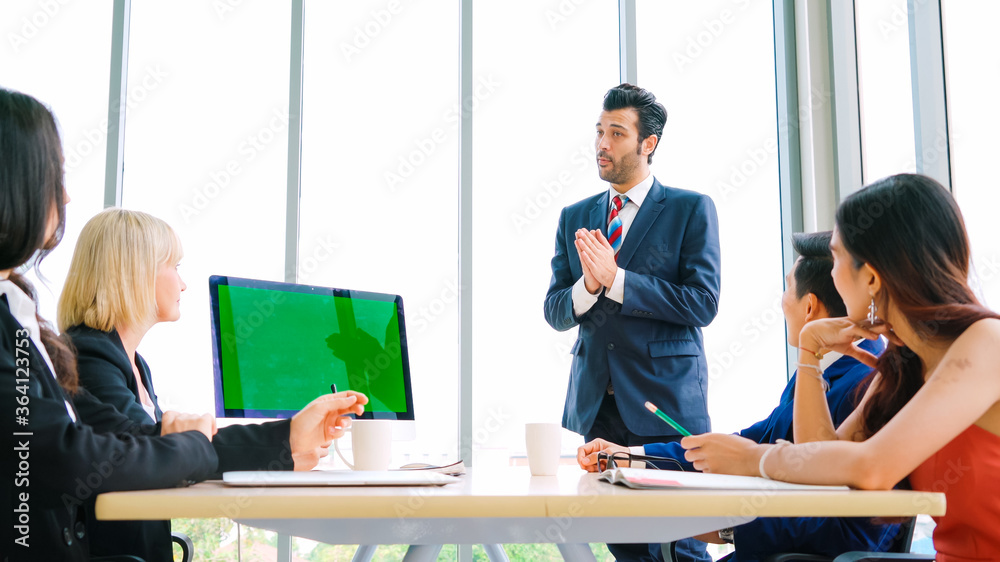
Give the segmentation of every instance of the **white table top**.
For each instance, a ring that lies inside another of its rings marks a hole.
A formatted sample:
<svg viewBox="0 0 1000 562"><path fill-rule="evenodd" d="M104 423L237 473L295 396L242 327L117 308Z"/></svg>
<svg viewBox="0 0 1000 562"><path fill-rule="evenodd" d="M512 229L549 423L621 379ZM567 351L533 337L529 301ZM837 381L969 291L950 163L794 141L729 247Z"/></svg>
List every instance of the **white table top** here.
<svg viewBox="0 0 1000 562"><path fill-rule="evenodd" d="M470 471L460 483L439 487L312 487L232 488L213 480L185 488L107 493L98 496L95 515L102 520L151 520L175 518L310 519L480 518L623 517L734 517L745 518L783 516L910 516L919 514L944 515L945 506L944 494L907 491L749 491L721 490L633 490L599 481L596 475L566 465L556 476L532 477L525 467Z"/></svg>

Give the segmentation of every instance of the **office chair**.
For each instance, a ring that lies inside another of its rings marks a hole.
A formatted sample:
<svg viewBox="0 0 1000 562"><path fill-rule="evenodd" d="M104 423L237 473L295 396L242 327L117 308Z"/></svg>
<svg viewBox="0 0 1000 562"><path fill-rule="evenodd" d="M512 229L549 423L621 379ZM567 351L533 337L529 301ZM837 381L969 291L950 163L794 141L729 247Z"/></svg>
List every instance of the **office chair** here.
<svg viewBox="0 0 1000 562"><path fill-rule="evenodd" d="M934 561L935 555L909 553L916 520L915 516L904 520L900 525L898 547L898 551L893 553L884 553L853 551L844 553L836 557L799 553L785 553L772 555L766 558L763 562L864 562L876 560L889 560Z"/></svg>
<svg viewBox="0 0 1000 562"><path fill-rule="evenodd" d="M180 546L182 552L181 561L184 562L193 562L193 557L194 549L192 540L184 533L176 532L172 532L171 537L172 542Z"/></svg>
<svg viewBox="0 0 1000 562"><path fill-rule="evenodd" d="M884 553L854 551L844 553L834 558L828 556L800 553L788 553L772 555L764 559L764 562L867 562L883 560L935 561L935 554L899 553ZM669 562L677 561L674 553L675 543L664 543L663 548L663 558ZM725 562L731 558L733 554L729 554L716 562Z"/></svg>
<svg viewBox="0 0 1000 562"><path fill-rule="evenodd" d="M882 560L935 561L935 555L931 554L903 553L883 553L855 551L841 554L835 558L820 555L806 554L789 554L773 555L765 559L765 562L864 562Z"/></svg>
<svg viewBox="0 0 1000 562"><path fill-rule="evenodd" d="M932 554L924 554L908 553L911 545L916 518L908 518L900 524L899 543L898 552L892 553L884 553L853 551L841 554L836 557L803 553L785 553L769 555L763 562L865 562L877 560L892 560L933 561L936 557ZM667 558L668 548L672 549L673 543L663 545L664 558L668 561L672 558ZM730 554L722 558L717 562L724 562L734 556Z"/></svg>
<svg viewBox="0 0 1000 562"><path fill-rule="evenodd" d="M180 546L182 551L182 562L193 562L193 543L189 537L184 533L174 532L171 537L172 541ZM145 562L142 558L131 555L110 555L108 556L99 556L91 558L92 562Z"/></svg>
<svg viewBox="0 0 1000 562"><path fill-rule="evenodd" d="M864 562L882 560L935 561L935 555L931 554L903 553L883 553L855 551L841 554L835 558L820 555L804 554L788 554L774 555L765 559L765 562Z"/></svg>

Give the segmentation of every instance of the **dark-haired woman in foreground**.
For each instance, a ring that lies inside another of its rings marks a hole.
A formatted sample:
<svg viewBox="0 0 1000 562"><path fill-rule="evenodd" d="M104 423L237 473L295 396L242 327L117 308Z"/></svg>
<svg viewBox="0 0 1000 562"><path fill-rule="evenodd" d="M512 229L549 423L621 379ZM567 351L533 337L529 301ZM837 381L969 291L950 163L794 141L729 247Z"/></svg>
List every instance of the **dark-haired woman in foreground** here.
<svg viewBox="0 0 1000 562"><path fill-rule="evenodd" d="M63 186L62 155L57 129L51 113L32 97L0 88L0 446L3 450L0 528L0 560L89 560L87 523L94 515L88 505L97 494L112 491L171 487L207 478L218 469L222 453L213 448L214 420L211 416L172 415L164 424L138 426L78 388L75 356L38 315L30 284L16 272L40 250L42 256L57 245L62 233L67 199ZM344 393L317 398L288 423L287 450L292 459L311 458L332 439L342 435L347 413L361 413L367 400L362 394ZM88 419L100 420L100 428L81 422L81 409L88 410ZM74 407L68 396L76 394Z"/></svg>
<svg viewBox="0 0 1000 562"><path fill-rule="evenodd" d="M833 279L847 306L848 318L812 322L803 327L800 337L799 372L819 369L819 357L831 350L848 353L877 368L871 385L856 411L838 428L833 428L818 377L799 377L795 393L795 445L759 445L735 436L703 435L686 438L682 443L695 467L710 472L757 475L793 482L820 484L844 484L863 489L888 489L908 476L912 489L946 493L947 514L937 519L934 541L938 561L1000 560L1000 316L981 305L968 285L970 250L962 216L953 198L939 183L921 175L903 174L883 179L847 198L838 209L832 247L835 260ZM851 344L860 338L874 339L879 334L887 335L891 344L879 360Z"/></svg>

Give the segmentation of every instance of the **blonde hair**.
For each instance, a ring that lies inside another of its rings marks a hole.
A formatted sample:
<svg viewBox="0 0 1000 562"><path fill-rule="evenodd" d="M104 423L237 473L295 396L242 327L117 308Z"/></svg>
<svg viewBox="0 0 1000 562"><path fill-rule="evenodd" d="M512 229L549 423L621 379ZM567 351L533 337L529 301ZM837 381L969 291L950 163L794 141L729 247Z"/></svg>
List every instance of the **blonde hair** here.
<svg viewBox="0 0 1000 562"><path fill-rule="evenodd" d="M104 331L123 326L151 326L156 320L155 282L160 266L178 261L182 254L179 238L167 223L146 213L109 207L92 218L81 230L58 306L58 324L61 331L79 324Z"/></svg>

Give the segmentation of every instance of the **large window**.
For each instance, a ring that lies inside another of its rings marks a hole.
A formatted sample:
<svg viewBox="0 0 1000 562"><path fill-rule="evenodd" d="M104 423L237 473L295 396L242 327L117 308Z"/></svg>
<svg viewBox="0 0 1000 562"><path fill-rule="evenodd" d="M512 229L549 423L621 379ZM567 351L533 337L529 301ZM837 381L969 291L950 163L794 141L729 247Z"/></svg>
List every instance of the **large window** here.
<svg viewBox="0 0 1000 562"><path fill-rule="evenodd" d="M617 4L612 2L587 3L562 10L530 0L476 4L474 14L473 74L476 94L473 173L474 319L473 450L505 460L507 455L524 456L524 423L537 421L560 422L569 377L570 351L578 330L558 333L544 321L543 302L550 279L556 229L561 208L607 188L597 175L593 138L605 91L619 84ZM562 446L564 455L574 454L582 439L566 431ZM530 41L510 40L512 28L521 37L531 37Z"/></svg>
<svg viewBox="0 0 1000 562"><path fill-rule="evenodd" d="M607 188L594 165L593 128L604 92L620 82L618 2L548 1L473 2L473 45L459 44L460 2L305 1L304 74L297 272L285 270L288 176L291 2L131 2L125 109L123 206L161 216L177 230L186 249L181 272L188 285L179 322L155 327L139 349L151 363L162 407L200 413L214 408L207 280L212 273L283 281L292 272L301 283L400 294L404 297L418 439L395 444L393 463L451 461L458 452L459 294L472 288L473 325L461 327L473 343L472 451L485 465L524 455L524 423L560 420L576 331L556 332L542 318L556 226L561 208ZM736 431L768 414L787 378L785 335L780 305L782 254L777 144L773 3L765 0L636 1L637 83L658 95L670 116L651 168L662 184L709 194L719 210L724 277L719 315L705 332L710 408L714 431ZM0 47L0 85L30 93L50 106L60 122L70 203L64 243L43 264L39 288L42 315L51 319L80 227L104 206L113 0L80 2L7 0L0 7L5 39ZM973 247L975 285L993 309L1000 303L1000 246L993 215L1000 203L990 164L998 151L1000 52L986 44L1000 10L994 0L941 0L949 114L923 159L951 157L952 188L965 216ZM912 84L906 0L856 0L854 4L864 182L915 168ZM472 97L464 102L474 115L472 200L473 287L459 287L459 54L472 47ZM566 431L561 453L571 456L582 439Z"/></svg>
<svg viewBox="0 0 1000 562"><path fill-rule="evenodd" d="M707 193L714 201L719 213L722 259L722 285L718 317L704 331L709 377L709 409L714 431L737 431L766 416L774 407L787 378L784 323L779 300L783 288L778 169L772 2L734 2L723 0L693 3L637 1L638 83L656 94L668 110L668 122L652 165L653 173L665 185Z"/></svg>
<svg viewBox="0 0 1000 562"><path fill-rule="evenodd" d="M459 2L306 1L297 279L302 283L401 294L405 303L417 425L417 441L396 443L394 463L451 461L458 452L458 298L464 289L458 285L459 199L459 52ZM162 407L197 412L213 410L207 279L212 273L284 281L288 190L289 88L292 8L290 2L131 2L125 109L123 206L165 218L178 231L186 249L181 272L188 284L181 321L152 329L139 349L151 363ZM560 209L606 188L594 165L593 128L604 92L620 82L618 2L474 2L472 70L473 151L473 325L461 327L473 343L473 452L499 464L524 453L523 423L561 419L575 330L558 333L545 323L542 310ZM636 1L637 83L657 94L670 115L652 170L663 184L710 194L718 207L722 240L723 282L719 316L705 331L710 409L715 431L735 431L768 414L786 380L785 334L780 305L782 254L777 145L773 3L766 0ZM0 48L0 85L29 93L51 106L59 121L66 160L66 183L71 199L64 242L42 266L41 313L51 319L79 230L104 204L113 1L7 0L0 5L5 38ZM993 0L941 0L949 121L923 159L951 157L952 184L971 235L977 287L994 309L1000 301L1000 247L993 215L1000 202L990 165L1000 146L994 133L1000 112L993 98L1000 87L1000 53L986 44L1000 10ZM855 6L864 181L916 168L906 0L857 0ZM581 438L566 432L562 454L572 455Z"/></svg>
<svg viewBox="0 0 1000 562"><path fill-rule="evenodd" d="M55 323L56 305L80 229L103 206L108 107L109 66L111 42L112 4L110 0L80 3L21 1L0 3L0 21L4 22L4 39L0 47L0 86L30 94L48 106L56 116L62 140L65 162L65 184L72 201L67 210L66 227L62 243L43 263L40 270L42 278L29 274L40 297L42 316Z"/></svg>
<svg viewBox="0 0 1000 562"><path fill-rule="evenodd" d="M892 174L915 171L913 110L906 0L863 0L855 3L858 77L861 112L863 180L866 184ZM946 131L942 129L940 133L943 140ZM861 186L851 186L852 190Z"/></svg>
<svg viewBox="0 0 1000 562"><path fill-rule="evenodd" d="M218 274L283 281L284 273L285 194L288 128L288 76L291 9L286 3L244 3L230 10L218 11L219 4L189 0L166 3L132 3L128 77L129 89L136 91L126 113L122 206L151 213L169 222L181 237L185 252L180 271L188 287L182 299L182 318L176 323L157 326L146 335L139 349L150 363L162 408L196 412L214 412L208 290L208 276Z"/></svg>
<svg viewBox="0 0 1000 562"><path fill-rule="evenodd" d="M962 209L972 244L975 279L988 306L995 310L1000 309L1000 238L997 234L996 210L1000 208L1000 192L997 188L993 165L1000 148L1000 140L996 135L1000 114L995 94L1000 88L1000 53L989 40L995 33L990 23L1000 18L1000 4L989 0L944 0L942 4L942 12L950 142L951 167L953 191ZM925 158L944 156L943 151L925 154Z"/></svg>
<svg viewBox="0 0 1000 562"><path fill-rule="evenodd" d="M363 2L306 1L301 220L298 279L303 283L403 295L412 378L417 440L394 443L394 463L454 461L457 452L458 414L458 288L457 271L458 225L458 3L413 4L375 0Z"/></svg>

